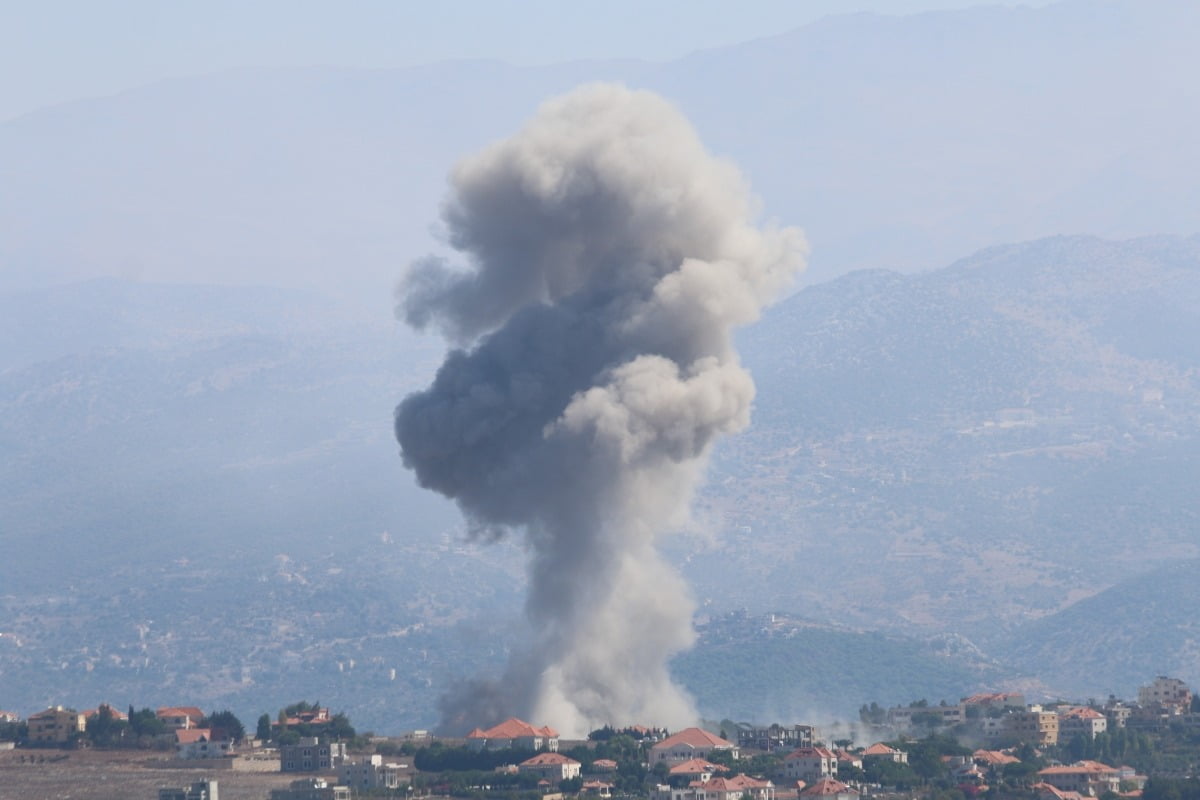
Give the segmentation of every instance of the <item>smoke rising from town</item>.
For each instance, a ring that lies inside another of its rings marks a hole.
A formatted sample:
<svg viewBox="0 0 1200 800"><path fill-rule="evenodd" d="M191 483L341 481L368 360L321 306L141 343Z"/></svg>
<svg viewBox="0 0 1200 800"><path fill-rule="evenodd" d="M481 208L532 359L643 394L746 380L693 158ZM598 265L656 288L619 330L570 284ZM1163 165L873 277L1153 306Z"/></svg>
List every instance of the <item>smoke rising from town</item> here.
<svg viewBox="0 0 1200 800"><path fill-rule="evenodd" d="M476 531L521 531L529 553L530 646L515 650L503 679L463 686L443 699L444 723L462 729L518 713L576 734L606 723L642 722L678 727L697 718L689 697L672 683L667 666L672 655L691 646L694 603L682 578L656 551L656 538L686 523L689 504L715 437L747 426L755 386L732 349L731 330L749 323L789 286L803 262L804 240L798 229L756 226L754 202L737 168L707 153L684 116L657 95L612 85L589 85L546 103L518 134L462 161L454 170L442 216L449 243L465 260L461 267L432 256L414 265L399 288L397 314L416 328L436 328L455 344L429 388L406 397L396 409L395 428L405 462L422 485L454 499Z"/></svg>

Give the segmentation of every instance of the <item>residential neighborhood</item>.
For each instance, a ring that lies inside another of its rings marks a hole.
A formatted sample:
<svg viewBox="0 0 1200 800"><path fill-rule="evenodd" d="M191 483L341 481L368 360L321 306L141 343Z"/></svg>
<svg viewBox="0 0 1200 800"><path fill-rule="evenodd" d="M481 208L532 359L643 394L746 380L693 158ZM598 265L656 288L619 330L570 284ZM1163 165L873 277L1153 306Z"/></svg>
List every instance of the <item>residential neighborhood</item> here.
<svg viewBox="0 0 1200 800"><path fill-rule="evenodd" d="M512 718L453 739L416 731L397 737L358 733L343 715L317 703L300 702L261 716L250 731L230 711L205 712L193 705L121 710L106 702L84 712L58 705L27 715L6 711L0 719L0 744L10 751L0 762L0 781L70 760L70 754L139 751L151 754L143 768L164 770L158 800L219 800L221 780L231 787L242 773L281 776L260 797L276 800L341 800L371 796L562 800L567 797L625 797L652 800L855 800L883 798L1067 800L1137 798L1148 800L1193 800L1200 768L1200 699L1179 679L1159 675L1140 688L1136 698L1029 703L1017 693L981 693L933 705L924 700L890 708L864 703L858 720L815 725L780 722L757 724L723 721L671 731L648 726L604 727L579 740L565 739L550 725ZM177 780L190 769L202 771L202 779Z"/></svg>

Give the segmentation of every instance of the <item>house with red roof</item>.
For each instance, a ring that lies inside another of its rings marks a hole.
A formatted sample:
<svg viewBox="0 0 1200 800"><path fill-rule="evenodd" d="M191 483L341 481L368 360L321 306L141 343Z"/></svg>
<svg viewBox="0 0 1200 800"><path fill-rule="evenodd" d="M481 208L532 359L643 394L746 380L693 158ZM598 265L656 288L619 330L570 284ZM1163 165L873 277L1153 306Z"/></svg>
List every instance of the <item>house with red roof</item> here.
<svg viewBox="0 0 1200 800"><path fill-rule="evenodd" d="M557 731L549 726L537 727L517 718L511 718L487 730L477 728L471 731L466 738L467 746L475 750L513 749L558 751L559 735Z"/></svg>
<svg viewBox="0 0 1200 800"><path fill-rule="evenodd" d="M669 777L679 779L688 783L697 782L706 782L719 772L729 772L728 768L721 766L700 758L694 758L671 767L668 772Z"/></svg>
<svg viewBox="0 0 1200 800"><path fill-rule="evenodd" d="M1120 787L1119 771L1115 768L1099 762L1084 760L1068 766L1056 766L1045 768L1037 773L1040 782L1048 784L1064 792L1077 792L1083 795L1098 796L1107 791L1118 792Z"/></svg>
<svg viewBox="0 0 1200 800"><path fill-rule="evenodd" d="M1035 784L1031 787L1037 794L1038 800L1088 800L1077 791L1063 791L1048 783L1040 782Z"/></svg>
<svg viewBox="0 0 1200 800"><path fill-rule="evenodd" d="M602 758L593 761L591 767L591 771L597 773L607 773L616 772L618 768L618 764L615 760Z"/></svg>
<svg viewBox="0 0 1200 800"><path fill-rule="evenodd" d="M614 786L613 784L596 780L584 782L581 787L582 794L594 795L600 797L611 797L612 790Z"/></svg>
<svg viewBox="0 0 1200 800"><path fill-rule="evenodd" d="M695 782L688 787L696 792L694 800L775 800L774 785L770 780L759 780L743 774L730 777L714 777L706 782Z"/></svg>
<svg viewBox="0 0 1200 800"><path fill-rule="evenodd" d="M15 712L0 710L0 723L16 723L20 721L20 716Z"/></svg>
<svg viewBox="0 0 1200 800"><path fill-rule="evenodd" d="M864 763L873 759L888 760L898 763L908 763L908 756L907 752L893 748L881 742L872 745L863 751L862 756Z"/></svg>
<svg viewBox="0 0 1200 800"><path fill-rule="evenodd" d="M581 762L557 752L542 752L518 764L518 769L520 773L536 774L543 779L555 782L578 777L581 772Z"/></svg>
<svg viewBox="0 0 1200 800"><path fill-rule="evenodd" d="M845 784L833 778L823 778L813 784L802 789L799 793L799 798L821 798L825 800L858 800L859 792Z"/></svg>
<svg viewBox="0 0 1200 800"><path fill-rule="evenodd" d="M195 728L199 726L205 715L198 707L163 707L156 710L156 717L162 721L167 728L173 730Z"/></svg>
<svg viewBox="0 0 1200 800"><path fill-rule="evenodd" d="M685 729L651 746L649 759L652 766L658 763L679 764L696 758L705 759L715 751L729 752L733 759L738 759L738 747L713 733L695 727Z"/></svg>
<svg viewBox="0 0 1200 800"><path fill-rule="evenodd" d="M802 780L808 782L814 782L827 777L837 778L838 758L834 752L822 747L803 747L793 751L784 758L781 768L783 777L790 780Z"/></svg>
<svg viewBox="0 0 1200 800"><path fill-rule="evenodd" d="M174 732L176 743L176 758L183 760L200 760L231 757L233 753L233 744L230 740L214 741L212 730L200 728L181 728Z"/></svg>

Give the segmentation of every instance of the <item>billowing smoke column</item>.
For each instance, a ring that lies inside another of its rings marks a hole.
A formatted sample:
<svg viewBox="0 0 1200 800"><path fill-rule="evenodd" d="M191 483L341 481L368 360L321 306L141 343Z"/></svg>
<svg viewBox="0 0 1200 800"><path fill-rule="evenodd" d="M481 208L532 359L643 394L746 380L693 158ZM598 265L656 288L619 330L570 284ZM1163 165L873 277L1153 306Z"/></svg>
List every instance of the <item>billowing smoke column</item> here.
<svg viewBox="0 0 1200 800"><path fill-rule="evenodd" d="M468 269L455 271L436 257L414 264L400 289L398 314L416 327L436 326L462 348L451 351L428 389L406 397L396 410L395 427L405 463L423 485L454 499L478 532L523 531L530 555L528 611L534 642L513 656L502 680L463 687L443 700L444 724L467 727L507 714L520 714L576 735L600 725L639 721L677 727L696 719L691 701L668 677L669 657L691 645L693 603L682 579L656 552L655 537L682 525L714 437L746 426L755 387L732 349L731 330L756 319L762 306L780 294L803 263L804 242L797 229L756 229L748 190L734 166L709 156L680 112L652 93L592 84L546 103L520 133L461 162L452 173L452 192L442 212L450 244L466 257Z"/></svg>

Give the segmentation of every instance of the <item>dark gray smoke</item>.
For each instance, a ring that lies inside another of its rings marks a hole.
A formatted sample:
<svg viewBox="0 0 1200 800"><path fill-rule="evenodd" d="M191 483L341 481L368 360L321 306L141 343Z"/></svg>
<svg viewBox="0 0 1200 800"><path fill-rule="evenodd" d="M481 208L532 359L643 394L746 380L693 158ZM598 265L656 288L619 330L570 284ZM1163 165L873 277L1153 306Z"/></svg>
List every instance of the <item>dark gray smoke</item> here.
<svg viewBox="0 0 1200 800"><path fill-rule="evenodd" d="M459 163L442 214L451 244L468 262L460 271L433 257L415 265L401 286L398 314L415 327L435 326L463 348L450 352L429 389L406 397L396 410L396 433L405 461L423 486L453 498L478 530L523 530L531 558L528 608L534 643L513 657L502 682L472 686L443 703L448 720L468 726L485 715L521 714L574 735L606 723L646 722L678 728L696 719L690 699L669 680L668 660L693 643L693 601L679 574L656 553L655 537L682 525L714 437L746 426L755 387L732 349L731 329L755 321L762 307L788 286L803 262L804 242L798 230L755 227L751 198L737 168L708 154L681 113L652 93L593 84L546 103L519 134Z"/></svg>

